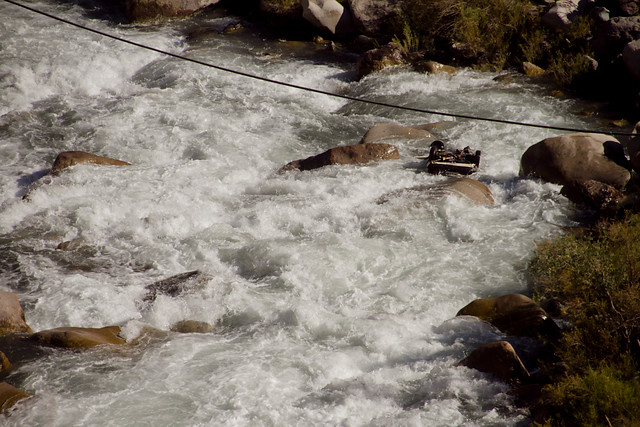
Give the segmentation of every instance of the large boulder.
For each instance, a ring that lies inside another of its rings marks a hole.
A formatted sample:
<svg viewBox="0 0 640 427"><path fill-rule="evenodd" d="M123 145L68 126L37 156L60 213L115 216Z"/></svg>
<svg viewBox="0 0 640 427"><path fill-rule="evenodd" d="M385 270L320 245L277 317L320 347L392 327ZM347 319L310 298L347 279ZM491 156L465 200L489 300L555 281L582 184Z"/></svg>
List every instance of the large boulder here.
<svg viewBox="0 0 640 427"><path fill-rule="evenodd" d="M542 20L543 23L555 31L564 32L570 30L573 24L582 14L582 10L589 0L560 0L555 2L548 12L543 15Z"/></svg>
<svg viewBox="0 0 640 427"><path fill-rule="evenodd" d="M601 134L583 133L576 133L546 139L528 148L521 158L520 171L520 176L531 176L540 178L549 182L564 185L577 180L594 180L608 184L618 188L624 187L631 177L630 172L627 168L627 162L622 145L613 137Z"/></svg>
<svg viewBox="0 0 640 427"><path fill-rule="evenodd" d="M23 391L5 382L0 382L0 414L4 413L13 406L20 401L31 396L30 394Z"/></svg>
<svg viewBox="0 0 640 427"><path fill-rule="evenodd" d="M511 344L505 341L499 341L484 345L476 349L464 359L457 364L460 366L465 366L486 373L493 375L503 381L514 385L523 382L531 376L518 356Z"/></svg>
<svg viewBox="0 0 640 427"><path fill-rule="evenodd" d="M527 296L519 294L509 294L494 298L487 298L474 300L458 312L457 316L467 315L477 317L490 323L502 331L507 334L519 336L534 336L544 331L547 326L548 317L546 312L536 303Z"/></svg>
<svg viewBox="0 0 640 427"><path fill-rule="evenodd" d="M371 36L378 36L381 34L391 34L393 31L394 24L402 14L402 1L374 0L349 0L348 2L356 28L363 34Z"/></svg>
<svg viewBox="0 0 640 427"><path fill-rule="evenodd" d="M365 143L348 146L343 146L332 148L320 154L291 162L284 166L280 171L297 170L303 171L315 169L330 165L356 165L385 160L398 159L399 155L397 148L389 144L377 143Z"/></svg>
<svg viewBox="0 0 640 427"><path fill-rule="evenodd" d="M327 31L338 36L346 36L356 33L350 11L335 0L301 0L303 12L302 16L313 25L317 28Z"/></svg>
<svg viewBox="0 0 640 427"><path fill-rule="evenodd" d="M453 195L466 199L477 205L494 205L494 198L489 188L481 182L470 178L450 178L439 183L428 185L421 185L401 190L386 194L378 200L378 204L384 204L395 198L414 198L418 200L430 202L441 199L446 196Z"/></svg>
<svg viewBox="0 0 640 427"><path fill-rule="evenodd" d="M402 47L395 43L389 43L379 48L368 51L361 55L358 61L357 68L357 78L360 79L369 74L380 71L386 68L396 66L405 66L409 64L409 55Z"/></svg>
<svg viewBox="0 0 640 427"><path fill-rule="evenodd" d="M0 336L16 333L31 333L32 331L30 327L26 324L24 313L17 295L9 292L0 291Z"/></svg>
<svg viewBox="0 0 640 427"><path fill-rule="evenodd" d="M125 0L125 9L127 18L132 22L136 22L153 19L186 16L191 14L210 5L217 4L220 0Z"/></svg>
<svg viewBox="0 0 640 427"><path fill-rule="evenodd" d="M58 173L62 170L71 166L79 164L111 165L120 166L130 165L130 163L124 161L80 151L69 151L65 152L61 152L56 158L52 166L51 173L54 174Z"/></svg>
<svg viewBox="0 0 640 427"><path fill-rule="evenodd" d="M114 344L119 345L127 343L124 339L119 336L121 329L119 326L107 326L109 327L96 328L62 327L38 332L32 335L31 339L41 344L48 346L68 348L84 348L107 344Z"/></svg>
<svg viewBox="0 0 640 427"><path fill-rule="evenodd" d="M633 16L629 17L616 17L611 19L596 26L592 41L592 47L597 55L609 58L616 57L629 42L640 39L640 16Z"/></svg>
<svg viewBox="0 0 640 427"><path fill-rule="evenodd" d="M429 125L411 127L409 126L404 126L391 123L379 123L376 124L368 130L361 140L361 143L373 143L383 140L396 138L415 139L428 139L433 138L433 135L426 129Z"/></svg>
<svg viewBox="0 0 640 427"><path fill-rule="evenodd" d="M566 185L562 189L560 193L575 203L605 214L614 214L618 210L625 198L624 194L619 190L610 185L592 180L582 180L578 181L574 181Z"/></svg>
<svg viewBox="0 0 640 427"><path fill-rule="evenodd" d="M634 40L626 45L623 49L622 54L623 61L628 72L630 76L638 82L640 82L640 40Z"/></svg>

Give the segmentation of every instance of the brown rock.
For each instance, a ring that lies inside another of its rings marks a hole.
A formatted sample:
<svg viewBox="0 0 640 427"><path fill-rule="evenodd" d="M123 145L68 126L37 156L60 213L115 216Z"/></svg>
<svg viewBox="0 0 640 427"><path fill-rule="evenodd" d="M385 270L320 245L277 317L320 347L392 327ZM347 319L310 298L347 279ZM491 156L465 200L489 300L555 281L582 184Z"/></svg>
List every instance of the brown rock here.
<svg viewBox="0 0 640 427"><path fill-rule="evenodd" d="M32 335L31 339L45 345L57 347L72 348L83 348L106 344L124 344L127 342L119 336L121 329L119 326L107 326L109 327L96 328L61 327L49 330L41 331Z"/></svg>
<svg viewBox="0 0 640 427"><path fill-rule="evenodd" d="M447 65L434 61L427 61L419 66L421 72L423 68L425 72L432 74L455 74L456 70L454 66Z"/></svg>
<svg viewBox="0 0 640 427"><path fill-rule="evenodd" d="M11 364L4 352L0 351L0 374L6 373L7 371L11 369Z"/></svg>
<svg viewBox="0 0 640 427"><path fill-rule="evenodd" d="M598 212L609 214L615 213L618 209L625 198L624 194L613 186L592 180L580 180L569 183L562 188L560 193L576 204L585 206Z"/></svg>
<svg viewBox="0 0 640 427"><path fill-rule="evenodd" d="M631 175L626 166L627 160L622 146L615 138L603 134L583 133L577 133L544 139L526 150L521 159L520 176L529 176L538 177L550 182L563 185L579 180L594 180L608 184L621 189L629 180Z"/></svg>
<svg viewBox="0 0 640 427"><path fill-rule="evenodd" d="M68 167L78 164L114 165L119 166L130 165L130 163L123 161L106 157L104 157L80 151L67 151L59 154L55 160L51 169L51 173L55 174Z"/></svg>
<svg viewBox="0 0 640 427"><path fill-rule="evenodd" d="M523 62L522 67L522 69L525 75L530 76L537 76L541 75L545 73L545 70L538 66L529 62Z"/></svg>
<svg viewBox="0 0 640 427"><path fill-rule="evenodd" d="M431 185L421 185L392 192L382 196L376 203L383 204L397 197L408 198L414 198L422 202L432 202L452 194L461 197L465 198L478 205L493 205L494 201L493 196L489 188L484 184L479 181L469 178L450 178L442 182Z"/></svg>
<svg viewBox="0 0 640 427"><path fill-rule="evenodd" d="M185 333L209 333L214 331L214 327L210 324L206 322L191 320L183 320L172 325L170 330L174 332Z"/></svg>
<svg viewBox="0 0 640 427"><path fill-rule="evenodd" d="M347 146L336 147L328 150L318 155L307 158L294 161L284 166L280 171L297 170L310 170L329 165L355 165L378 161L394 159L399 159L399 154L397 148L388 144L365 143Z"/></svg>
<svg viewBox="0 0 640 427"><path fill-rule="evenodd" d="M464 307L457 314L457 316L466 315L475 316L492 324L506 334L522 336L534 336L541 332L544 332L546 325L547 313L536 303L527 296L519 294L509 294L500 297L480 299L475 300Z"/></svg>
<svg viewBox="0 0 640 427"><path fill-rule="evenodd" d="M19 401L24 399L30 397L31 395L5 382L0 382L0 413L4 413L13 406Z"/></svg>
<svg viewBox="0 0 640 427"><path fill-rule="evenodd" d="M125 0L126 17L132 22L136 22L165 17L179 17L189 15L207 6L218 3L221 0Z"/></svg>
<svg viewBox="0 0 640 427"><path fill-rule="evenodd" d="M388 67L397 66L403 66L409 64L409 58L407 53L398 45L394 43L389 43L377 49L370 50L360 56L357 67L357 78L358 80L371 73L380 71Z"/></svg>
<svg viewBox="0 0 640 427"><path fill-rule="evenodd" d="M30 333L33 331L26 323L24 314L17 295L9 292L0 291L0 336L15 333Z"/></svg>
<svg viewBox="0 0 640 427"><path fill-rule="evenodd" d="M531 376L509 342L503 341L499 341L484 345L476 349L468 356L457 364L464 366L486 373L493 375L501 380L511 384L517 384Z"/></svg>

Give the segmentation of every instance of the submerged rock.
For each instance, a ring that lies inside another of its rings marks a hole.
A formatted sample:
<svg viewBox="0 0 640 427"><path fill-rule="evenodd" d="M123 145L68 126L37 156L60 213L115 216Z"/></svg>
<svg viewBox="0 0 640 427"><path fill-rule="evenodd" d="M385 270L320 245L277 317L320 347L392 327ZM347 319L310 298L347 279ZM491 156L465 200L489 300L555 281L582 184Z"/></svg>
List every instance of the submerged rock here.
<svg viewBox="0 0 640 427"><path fill-rule="evenodd" d="M399 159L399 154L397 148L389 144L377 143L363 143L354 145L335 147L317 155L291 162L284 166L280 171L299 170L303 171L315 169L330 165L356 165L385 160Z"/></svg>
<svg viewBox="0 0 640 427"><path fill-rule="evenodd" d="M505 341L499 341L484 345L476 349L464 359L457 364L460 366L465 366L486 373L493 375L499 379L512 385L520 383L530 377L529 373L518 356L511 344Z"/></svg>
<svg viewBox="0 0 640 427"><path fill-rule="evenodd" d="M0 382L0 413L4 413L13 406L20 401L31 396L30 394L11 385L5 382Z"/></svg>
<svg viewBox="0 0 640 427"><path fill-rule="evenodd" d="M477 317L490 323L505 333L510 335L525 336L534 336L546 330L548 316L544 309L527 296L519 294L509 294L494 298L487 298L474 300L458 312L456 316L468 315Z"/></svg>
<svg viewBox="0 0 640 427"><path fill-rule="evenodd" d="M17 295L9 292L0 291L0 336L16 333L32 333L31 328L26 323L24 313Z"/></svg>
<svg viewBox="0 0 640 427"><path fill-rule="evenodd" d="M628 182L631 176L627 167L628 161L624 155L622 144L614 138L603 134L585 133L576 133L546 139L528 148L521 158L520 176L533 176L557 184L565 185L578 180L593 180L621 188Z"/></svg>
<svg viewBox="0 0 640 427"><path fill-rule="evenodd" d="M397 197L413 197L431 202L438 200L449 195L453 195L465 198L477 205L494 205L494 198L489 188L481 182L470 178L450 178L446 180L432 185L421 185L392 192L383 196L378 200L378 204L383 204Z"/></svg>
<svg viewBox="0 0 640 427"><path fill-rule="evenodd" d="M372 143L387 139L397 138L418 139L429 139L434 137L430 131L426 128L431 125L415 126L406 126L390 123L379 123L371 127L361 139L361 143Z"/></svg>
<svg viewBox="0 0 640 427"><path fill-rule="evenodd" d="M185 333L209 333L214 331L214 327L210 324L206 322L191 320L184 320L176 323L171 326L170 330L174 332Z"/></svg>
<svg viewBox="0 0 640 427"><path fill-rule="evenodd" d="M106 344L115 344L119 345L127 343L124 339L119 336L121 329L119 326L107 326L109 327L97 328L63 327L38 332L32 335L31 339L41 344L49 346L68 348L83 348Z"/></svg>
<svg viewBox="0 0 640 427"><path fill-rule="evenodd" d="M104 157L89 153L80 151L67 151L59 154L54 161L51 171L52 175L58 173L62 170L71 166L78 164L112 165L121 166L130 165L130 163L112 158Z"/></svg>
<svg viewBox="0 0 640 427"><path fill-rule="evenodd" d="M145 287L147 293L143 300L143 301L148 303L154 301L158 295L166 295L172 297L176 297L188 291L196 289L201 289L212 277L209 275L198 270L194 271L178 274L154 283Z"/></svg>

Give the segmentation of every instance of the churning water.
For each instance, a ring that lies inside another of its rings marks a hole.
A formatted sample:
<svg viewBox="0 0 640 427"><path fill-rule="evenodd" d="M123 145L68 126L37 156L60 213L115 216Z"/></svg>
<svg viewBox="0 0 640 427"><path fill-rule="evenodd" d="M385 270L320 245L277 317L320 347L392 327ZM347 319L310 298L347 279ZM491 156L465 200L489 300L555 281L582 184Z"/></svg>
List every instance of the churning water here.
<svg viewBox="0 0 640 427"><path fill-rule="evenodd" d="M431 141L395 139L401 159L358 167L334 166L308 172L275 173L287 162L319 153L332 146L355 144L373 124L385 122L413 125L439 121L443 118L358 104L239 77L130 46L0 3L0 288L18 293L30 325L35 331L62 326L100 327L119 324L130 341L147 327L162 331L136 345L79 352L59 351L19 368L8 380L37 397L18 407L5 422L17 425L512 425L522 418L509 399L507 386L455 363L479 345L503 337L481 322L455 317L456 312L473 299L527 290L524 269L538 241L558 234L571 222L572 208L553 185L517 178L520 156L528 146L556 132L462 120L439 136L453 145L483 150L479 179L490 187L497 201L493 207L477 206L456 197L435 200L401 189L438 183L444 178L417 173L415 155L424 153ZM353 60L323 61L311 48L244 35L223 35L217 32L235 20L211 14L155 26L124 26L99 18L73 2L37 2L29 4L74 21L158 48L273 79L392 103L484 116L559 125L584 126L575 101L550 97L538 86L493 81L495 75L461 69L454 77L394 70L354 81ZM176 297L160 296L151 304L141 304L147 284L197 268L212 277L204 286ZM120 168L79 165L55 177L43 176L59 151L80 150L128 161L134 165ZM170 333L170 325L189 318L216 326L211 334ZM67 240L74 243L65 251L56 248Z"/></svg>

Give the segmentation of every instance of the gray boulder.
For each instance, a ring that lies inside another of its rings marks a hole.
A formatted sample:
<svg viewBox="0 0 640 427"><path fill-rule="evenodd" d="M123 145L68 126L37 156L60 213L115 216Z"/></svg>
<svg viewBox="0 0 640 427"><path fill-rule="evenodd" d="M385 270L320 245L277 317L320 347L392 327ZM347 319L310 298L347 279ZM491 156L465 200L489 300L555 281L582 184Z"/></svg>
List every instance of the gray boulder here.
<svg viewBox="0 0 640 427"><path fill-rule="evenodd" d="M640 40L636 40L626 44L622 52L623 60L628 72L631 77L640 82Z"/></svg>
<svg viewBox="0 0 640 427"><path fill-rule="evenodd" d="M602 56L610 58L617 56L624 47L629 43L640 38L640 16L633 16L629 17L616 17L598 25L595 30L592 41L592 46L596 54Z"/></svg>
<svg viewBox="0 0 640 427"><path fill-rule="evenodd" d="M327 31L338 36L346 36L356 33L350 11L346 9L339 3L335 0L301 0L303 12L301 16L317 28Z"/></svg>
<svg viewBox="0 0 640 427"><path fill-rule="evenodd" d="M401 15L402 1L374 0L349 0L348 4L352 14L355 26L358 31L366 35L375 36L382 34L391 34L393 31L393 22Z"/></svg>
<svg viewBox="0 0 640 427"><path fill-rule="evenodd" d="M187 16L205 7L218 3L221 0L125 0L126 17L132 22L136 22L159 18Z"/></svg>
<svg viewBox="0 0 640 427"><path fill-rule="evenodd" d="M576 133L546 139L535 144L527 149L521 158L520 171L520 176L530 176L537 177L549 182L565 185L578 180L593 180L605 183L618 188L624 187L631 177L630 172L627 168L628 161L624 155L624 150L621 144L613 137L601 134L583 133Z"/></svg>
<svg viewBox="0 0 640 427"><path fill-rule="evenodd" d="M572 25L581 14L582 7L586 0L560 0L555 3L548 12L543 15L542 20L543 23L556 31L564 32L569 30Z"/></svg>

